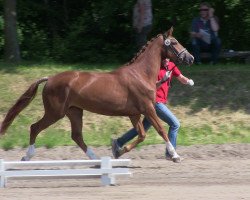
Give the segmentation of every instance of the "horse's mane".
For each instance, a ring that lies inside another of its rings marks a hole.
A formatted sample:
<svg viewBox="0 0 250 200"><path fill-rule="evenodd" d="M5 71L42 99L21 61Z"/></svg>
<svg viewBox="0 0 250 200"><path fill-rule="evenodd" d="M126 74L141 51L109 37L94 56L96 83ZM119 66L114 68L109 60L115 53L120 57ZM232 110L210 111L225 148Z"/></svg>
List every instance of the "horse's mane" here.
<svg viewBox="0 0 250 200"><path fill-rule="evenodd" d="M131 61L124 65L126 66L130 65L135 62L138 57L142 54L150 43L151 43L156 39L162 35L163 34L159 34L155 37L154 37L145 44L140 50L131 60Z"/></svg>

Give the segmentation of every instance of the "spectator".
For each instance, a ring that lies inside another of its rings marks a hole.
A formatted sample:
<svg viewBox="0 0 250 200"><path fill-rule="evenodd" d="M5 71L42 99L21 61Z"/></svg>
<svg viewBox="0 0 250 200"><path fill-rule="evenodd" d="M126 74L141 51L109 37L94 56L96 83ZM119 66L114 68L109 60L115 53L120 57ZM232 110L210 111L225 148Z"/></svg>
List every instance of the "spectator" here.
<svg viewBox="0 0 250 200"><path fill-rule="evenodd" d="M144 45L146 44L148 35L151 31L152 27L152 21L153 17L152 12L152 5L151 0L137 0L133 10L133 27L135 31L136 43L136 47L139 49Z"/></svg>
<svg viewBox="0 0 250 200"><path fill-rule="evenodd" d="M200 4L199 12L200 10L200 17L197 17L192 20L191 34L192 42L193 55L194 55L196 65L197 64L201 64L200 52L210 52L211 54L211 62L212 64L216 64L218 60L218 57L220 52L221 42L219 38L218 39L218 34L219 26L218 19L214 14L214 10L210 5L209 3L205 2L204 2Z"/></svg>
<svg viewBox="0 0 250 200"><path fill-rule="evenodd" d="M172 113L166 105L168 93L170 88L172 78L175 77L183 84L187 84L193 87L194 83L193 80L188 78L184 76L175 64L168 59L164 59L158 75L158 80L156 84L157 89L156 94L156 98L155 109L158 116L162 120L169 125L168 138L169 136L170 141L174 148L176 148L177 142L177 138L178 130L180 126L180 123L176 116ZM114 157L117 158L121 156L122 149L123 145L131 140L138 135L138 134L135 128L133 128L127 132L117 139L112 139L112 152ZM166 148L165 157L167 160L171 160L175 162L179 162L181 161L180 157L176 158L172 158ZM144 118L143 125L146 132L151 126L151 124L147 118Z"/></svg>

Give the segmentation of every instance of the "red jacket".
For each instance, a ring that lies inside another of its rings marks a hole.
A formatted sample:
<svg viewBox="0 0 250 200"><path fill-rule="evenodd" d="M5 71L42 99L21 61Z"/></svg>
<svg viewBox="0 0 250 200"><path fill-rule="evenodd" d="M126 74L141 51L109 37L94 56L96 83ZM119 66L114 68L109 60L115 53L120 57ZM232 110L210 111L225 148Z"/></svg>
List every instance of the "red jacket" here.
<svg viewBox="0 0 250 200"><path fill-rule="evenodd" d="M168 61L168 66L161 65L163 66L161 67L158 75L158 81L162 79L164 76L167 70L173 71L170 77L166 82L162 83L160 87L157 89L156 94L156 102L159 103L166 103L168 100L168 92L170 87L170 83L172 79L173 76L178 77L181 73L177 66L172 62Z"/></svg>

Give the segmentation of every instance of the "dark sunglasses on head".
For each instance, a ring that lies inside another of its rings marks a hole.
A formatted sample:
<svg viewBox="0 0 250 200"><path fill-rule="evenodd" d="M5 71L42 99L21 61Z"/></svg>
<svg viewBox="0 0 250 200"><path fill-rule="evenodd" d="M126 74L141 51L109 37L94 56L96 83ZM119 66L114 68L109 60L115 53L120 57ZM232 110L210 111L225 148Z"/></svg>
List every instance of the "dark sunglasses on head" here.
<svg viewBox="0 0 250 200"><path fill-rule="evenodd" d="M208 9L198 9L201 11L208 11Z"/></svg>

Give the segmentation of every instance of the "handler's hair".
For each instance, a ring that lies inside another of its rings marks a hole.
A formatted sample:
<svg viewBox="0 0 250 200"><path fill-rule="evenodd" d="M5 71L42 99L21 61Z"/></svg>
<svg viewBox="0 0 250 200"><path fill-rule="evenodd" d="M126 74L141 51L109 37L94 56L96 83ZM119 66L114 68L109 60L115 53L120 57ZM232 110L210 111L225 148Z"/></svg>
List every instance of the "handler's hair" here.
<svg viewBox="0 0 250 200"><path fill-rule="evenodd" d="M207 2L202 2L201 1L200 6L208 6L206 7L211 8L211 4Z"/></svg>

